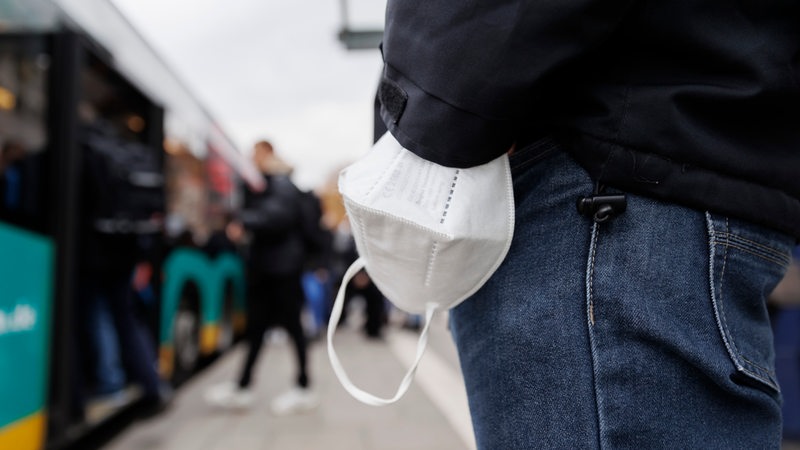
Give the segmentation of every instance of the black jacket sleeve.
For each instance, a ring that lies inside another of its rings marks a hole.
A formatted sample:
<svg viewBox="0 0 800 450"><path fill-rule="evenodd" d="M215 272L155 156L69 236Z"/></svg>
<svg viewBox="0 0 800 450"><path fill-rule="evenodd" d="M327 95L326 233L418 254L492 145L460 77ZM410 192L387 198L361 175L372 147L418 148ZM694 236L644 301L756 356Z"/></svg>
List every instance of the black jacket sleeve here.
<svg viewBox="0 0 800 450"><path fill-rule="evenodd" d="M446 166L469 167L488 162L508 150L514 141L514 125L523 111L535 104L537 96L547 89L542 80L559 67L579 57L609 34L620 21L633 0L427 0L420 2L405 0L388 0L383 49L385 63L383 76L379 89L382 118L401 145L426 159Z"/></svg>

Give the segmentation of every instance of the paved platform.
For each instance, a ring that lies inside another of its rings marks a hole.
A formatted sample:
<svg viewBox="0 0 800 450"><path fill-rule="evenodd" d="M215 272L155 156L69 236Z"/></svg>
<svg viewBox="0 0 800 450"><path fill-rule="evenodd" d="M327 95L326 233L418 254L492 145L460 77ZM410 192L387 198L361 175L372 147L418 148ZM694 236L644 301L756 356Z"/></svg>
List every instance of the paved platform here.
<svg viewBox="0 0 800 450"><path fill-rule="evenodd" d="M269 401L292 386L295 367L290 343L283 335L270 335L257 368L254 385L257 401L252 409L241 412L224 411L205 405L202 393L214 384L234 379L244 356L244 345L237 347L182 387L170 409L159 416L133 424L103 448L114 450L257 450L277 449L282 450L336 449L359 450L437 450L475 449L464 390L453 345L446 327L446 318L442 316L432 325L430 345L418 371L416 381L404 398L394 405L379 407L367 406L355 400L341 386L330 368L324 340L314 342L309 349L310 371L313 386L321 398L321 405L314 412L279 418L270 412ZM353 381L359 386L381 396L391 397L414 356L417 334L391 325L382 341L367 340L360 331L346 327L339 330L334 341L341 360Z"/></svg>

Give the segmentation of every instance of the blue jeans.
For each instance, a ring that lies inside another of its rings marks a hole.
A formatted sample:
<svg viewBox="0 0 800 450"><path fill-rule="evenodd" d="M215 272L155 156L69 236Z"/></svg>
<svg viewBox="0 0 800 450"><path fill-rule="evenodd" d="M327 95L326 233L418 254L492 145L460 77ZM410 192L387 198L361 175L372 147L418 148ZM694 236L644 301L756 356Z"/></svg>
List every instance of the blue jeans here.
<svg viewBox="0 0 800 450"><path fill-rule="evenodd" d="M704 448L779 448L781 432L781 399L774 373L774 352L765 300L788 266L792 240L789 236L717 215L627 193L627 211L600 225L577 212L576 199L593 194L594 184L585 171L552 142L544 141L512 155L517 220L514 241L505 262L482 289L451 312L451 324L464 375L477 442L480 449Z"/></svg>
<svg viewBox="0 0 800 450"><path fill-rule="evenodd" d="M87 325L94 352L95 365L94 370L96 384L95 393L100 395L111 394L121 390L125 387L126 377L122 361L118 337L111 309L109 305L109 299L103 294L99 292L93 292L89 302Z"/></svg>

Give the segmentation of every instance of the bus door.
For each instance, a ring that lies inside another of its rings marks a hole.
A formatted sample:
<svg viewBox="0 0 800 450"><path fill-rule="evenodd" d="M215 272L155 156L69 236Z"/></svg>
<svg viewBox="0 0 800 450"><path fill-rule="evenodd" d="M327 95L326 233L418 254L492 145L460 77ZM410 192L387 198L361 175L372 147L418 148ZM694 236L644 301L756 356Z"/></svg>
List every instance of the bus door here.
<svg viewBox="0 0 800 450"><path fill-rule="evenodd" d="M120 142L129 149L146 149L162 168L163 111L114 69L111 56L87 37L69 30L54 33L0 34L0 287L0 413L0 448L30 449L62 447L110 417L114 410L88 408L94 395L91 362L97 358L93 348L82 344L86 295L82 287L87 271L87 225L100 234L128 233L151 239L153 254L158 253L159 226L148 228L148 221L124 220L117 214L91 214L92 199L86 188L88 154L86 137L92 127L121 137ZM136 205L153 193L140 197L138 192L127 200ZM92 193L107 194L109 185Z"/></svg>
<svg viewBox="0 0 800 450"><path fill-rule="evenodd" d="M0 448L37 449L44 444L47 415L50 345L56 279L57 241L55 222L57 215L54 185L57 179L48 116L54 106L50 93L51 70L53 63L53 42L50 37L41 35L0 35L0 287L0 399Z"/></svg>

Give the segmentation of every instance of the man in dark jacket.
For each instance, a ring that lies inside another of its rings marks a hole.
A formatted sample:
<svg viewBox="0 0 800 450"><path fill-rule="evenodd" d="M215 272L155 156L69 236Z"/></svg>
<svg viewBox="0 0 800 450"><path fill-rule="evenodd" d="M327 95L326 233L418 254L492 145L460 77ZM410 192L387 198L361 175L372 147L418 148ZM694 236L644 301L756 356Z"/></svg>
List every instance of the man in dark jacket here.
<svg viewBox="0 0 800 450"><path fill-rule="evenodd" d="M789 264L789 249L800 234L800 4L792 0L730 2L725 0L678 0L652 3L638 0L408 1L389 0L383 47L385 66L379 90L382 117L392 135L407 149L438 165L474 167L510 152L518 217L514 241L505 262L481 291L452 311L452 330L459 349L478 445L482 448L649 448L666 445L690 448L778 448L780 436L780 393L774 377L774 353L764 300Z"/></svg>
<svg viewBox="0 0 800 450"><path fill-rule="evenodd" d="M255 164L264 175L266 188L260 192L248 192L245 198L245 206L238 219L252 235L248 258L249 262L248 325L247 335L248 351L237 386L225 385L216 386L208 392L207 398L211 403L226 407L248 407L254 399L250 390L253 370L261 349L265 332L270 326L279 325L285 328L294 343L298 365L298 375L295 388L275 399L271 405L274 413L281 415L305 411L316 407L318 403L316 395L310 390L307 369L307 342L301 322L301 313L305 299L301 282L301 277L307 255L304 216L301 206L301 193L289 178L292 169L275 155L271 143L261 140L255 145L253 160Z"/></svg>

